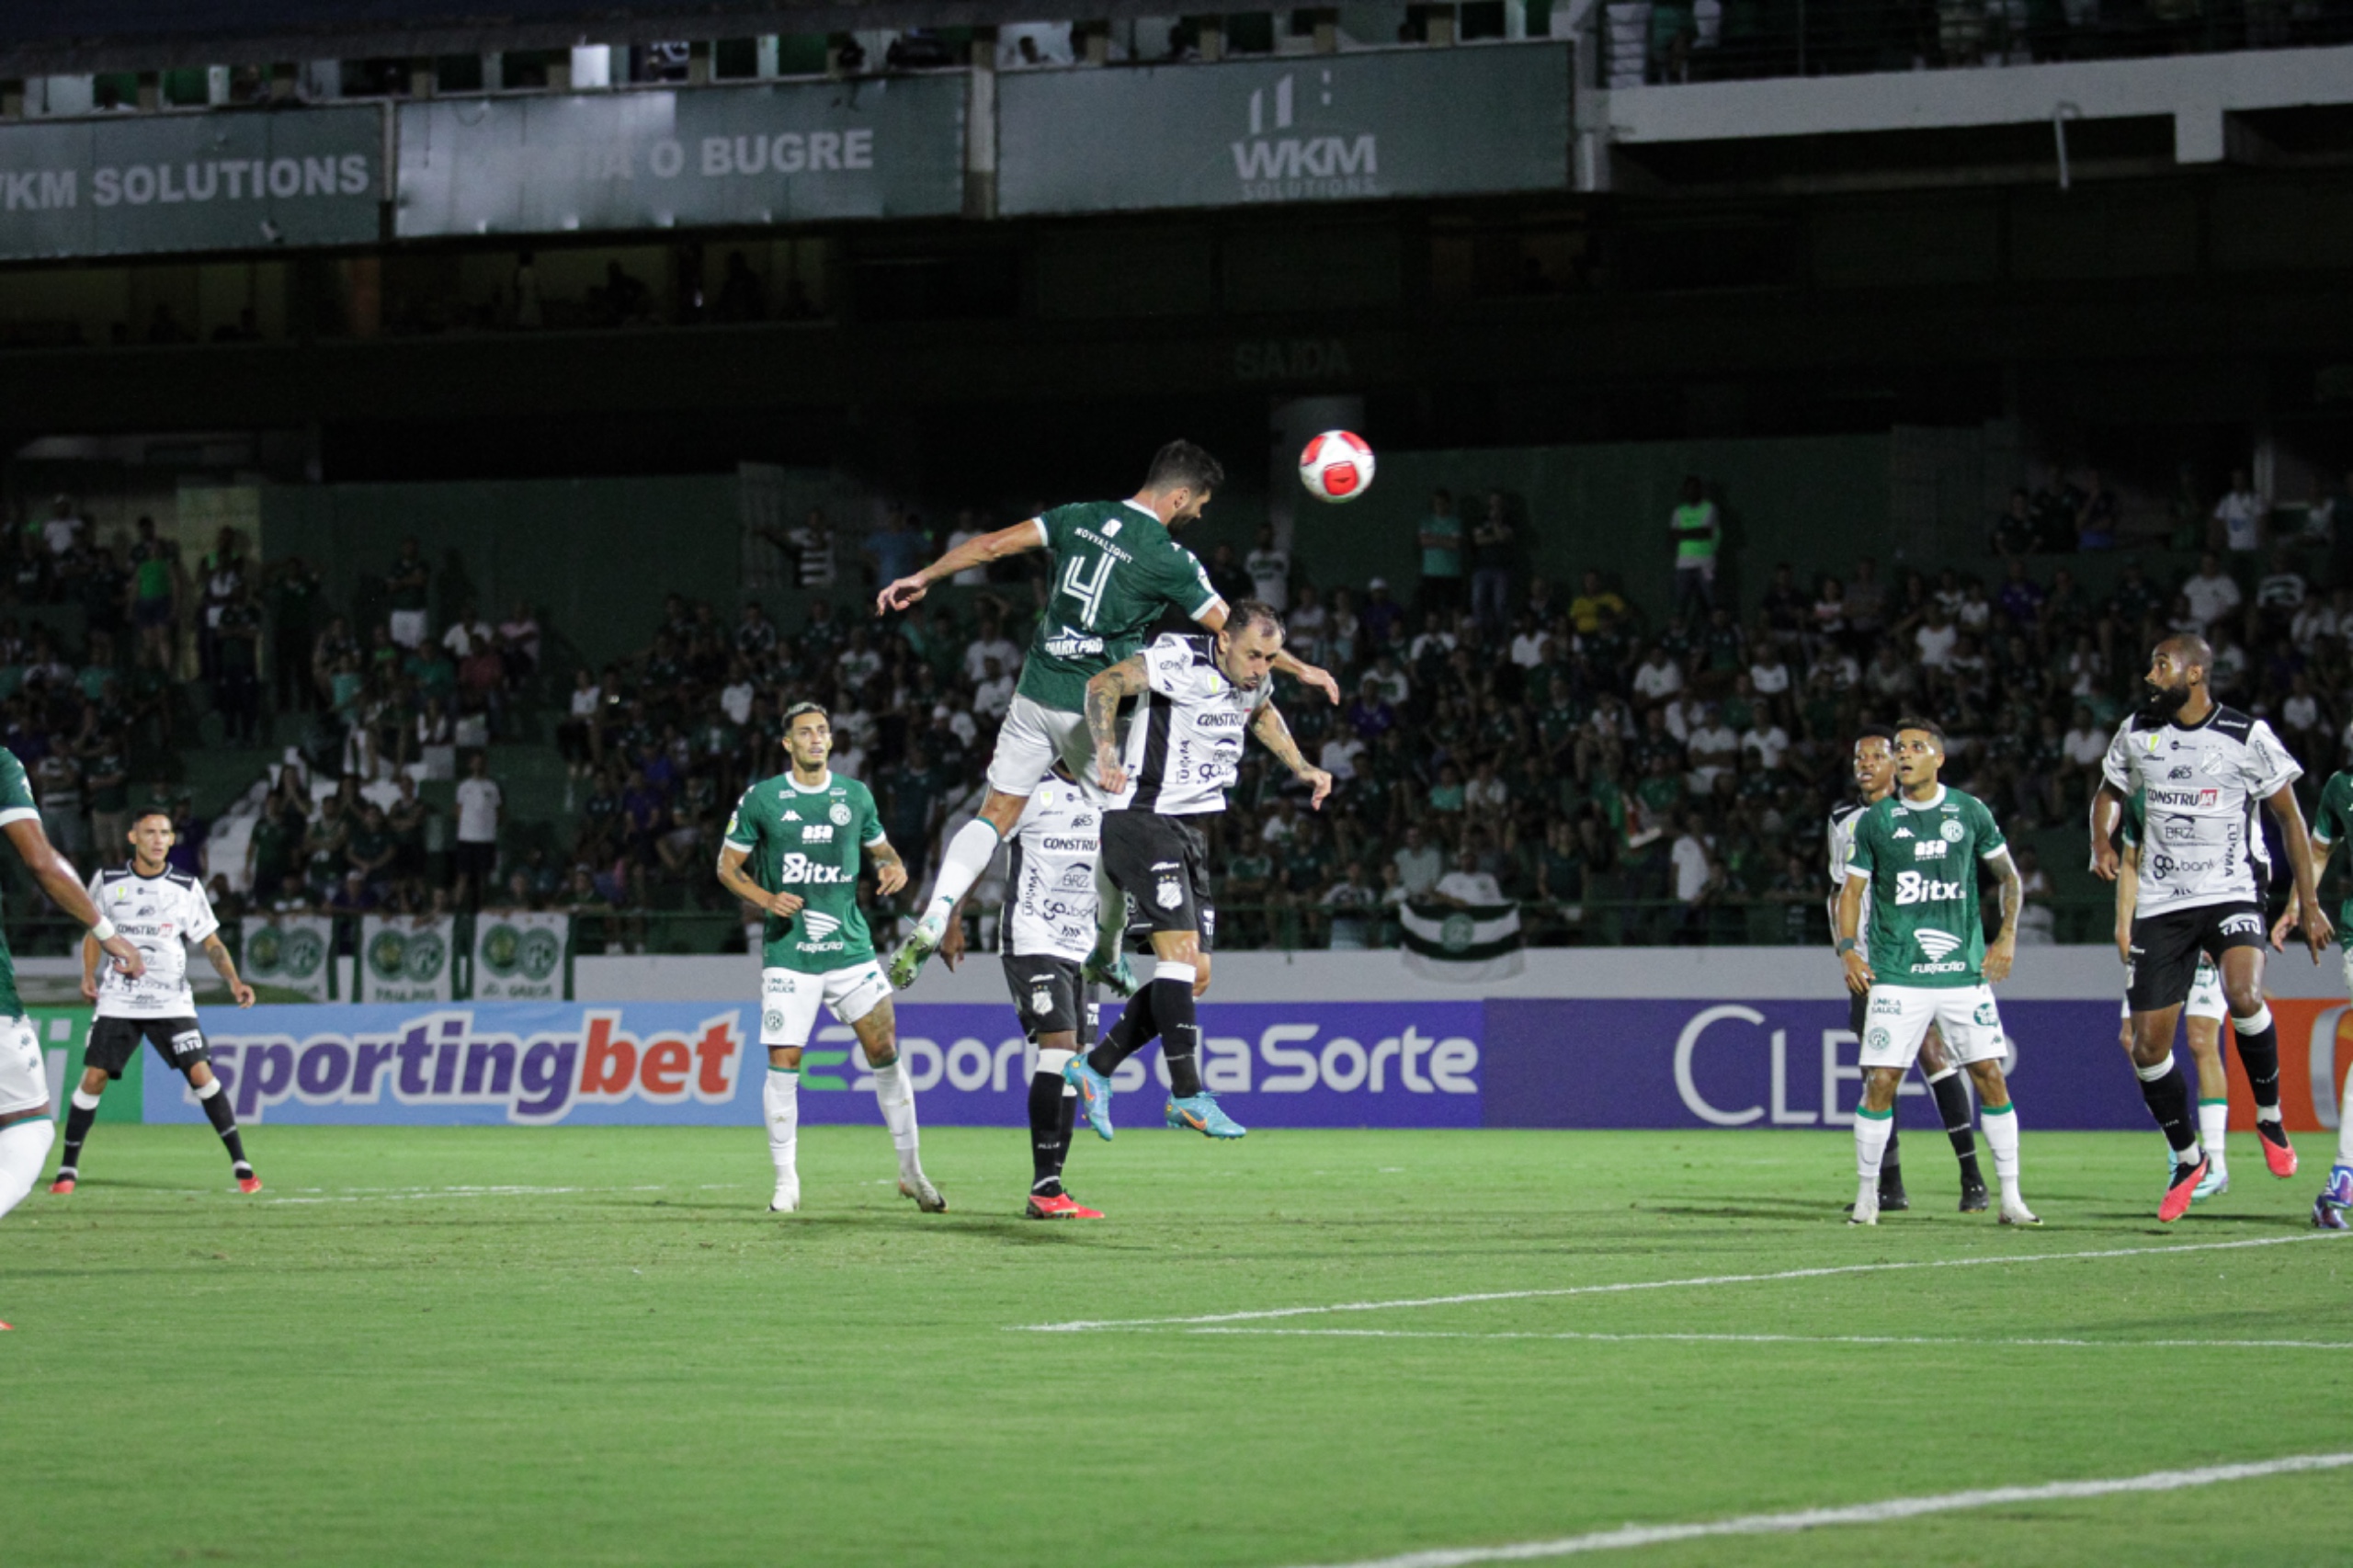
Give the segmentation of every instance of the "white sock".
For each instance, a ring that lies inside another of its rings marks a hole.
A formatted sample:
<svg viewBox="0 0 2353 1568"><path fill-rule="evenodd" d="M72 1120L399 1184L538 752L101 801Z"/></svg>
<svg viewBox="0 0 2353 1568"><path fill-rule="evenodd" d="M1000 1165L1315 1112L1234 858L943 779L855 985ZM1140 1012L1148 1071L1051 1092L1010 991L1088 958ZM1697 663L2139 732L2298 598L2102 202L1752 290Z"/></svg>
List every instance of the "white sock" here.
<svg viewBox="0 0 2353 1568"><path fill-rule="evenodd" d="M935 935L943 929L953 907L986 870L1000 846L1000 835L993 824L978 816L957 832L943 850L940 869L921 923L924 929Z"/></svg>
<svg viewBox="0 0 2353 1568"><path fill-rule="evenodd" d="M1991 1149L1995 1174L2005 1198L2018 1198L2019 1160L2019 1125L2013 1103L2000 1108L1981 1107L1980 1121L1986 1141Z"/></svg>
<svg viewBox="0 0 2353 1568"><path fill-rule="evenodd" d="M2200 1099L2198 1104L2198 1115L2202 1146L2211 1161L2214 1173L2220 1175L2225 1168L2225 1143L2229 1108L2228 1101Z"/></svg>
<svg viewBox="0 0 2353 1568"><path fill-rule="evenodd" d="M5 1215L28 1195L36 1184L56 1132L53 1124L46 1114L0 1129L0 1215Z"/></svg>
<svg viewBox="0 0 2353 1568"><path fill-rule="evenodd" d="M917 1125L913 1092L901 1062L896 1061L871 1070L877 1101L892 1142L903 1177L920 1174Z"/></svg>
<svg viewBox="0 0 2353 1568"><path fill-rule="evenodd" d="M2353 1167L2353 1067L2348 1067L2340 1098L2339 1119L2339 1136L2336 1165Z"/></svg>
<svg viewBox="0 0 2353 1568"><path fill-rule="evenodd" d="M1858 1174L1862 1183L1875 1188L1886 1148L1894 1130L1893 1111L1882 1116L1874 1116L1859 1108L1854 1123Z"/></svg>
<svg viewBox="0 0 2353 1568"><path fill-rule="evenodd" d="M797 1144L799 1071L769 1068L762 1096L771 1156L779 1182L797 1178Z"/></svg>

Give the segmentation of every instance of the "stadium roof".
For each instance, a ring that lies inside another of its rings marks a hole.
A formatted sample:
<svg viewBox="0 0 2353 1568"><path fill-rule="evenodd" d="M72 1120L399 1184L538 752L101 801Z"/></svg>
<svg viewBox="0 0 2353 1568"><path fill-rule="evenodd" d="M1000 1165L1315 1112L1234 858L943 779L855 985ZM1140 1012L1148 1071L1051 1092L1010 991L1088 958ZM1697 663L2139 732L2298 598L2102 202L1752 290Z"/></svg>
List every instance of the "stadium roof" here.
<svg viewBox="0 0 2353 1568"><path fill-rule="evenodd" d="M9 0L0 10L0 76L20 76L300 60L462 54L494 51L847 30L854 28L944 27L1175 13L1169 0L1024 0L1016 5L977 0Z"/></svg>

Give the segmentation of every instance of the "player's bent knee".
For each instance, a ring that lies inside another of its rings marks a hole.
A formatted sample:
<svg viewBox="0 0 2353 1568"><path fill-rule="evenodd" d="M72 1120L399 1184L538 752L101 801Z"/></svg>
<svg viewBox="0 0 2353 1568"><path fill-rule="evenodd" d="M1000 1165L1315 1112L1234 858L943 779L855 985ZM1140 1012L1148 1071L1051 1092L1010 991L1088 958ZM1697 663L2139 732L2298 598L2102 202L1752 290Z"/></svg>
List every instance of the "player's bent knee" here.
<svg viewBox="0 0 2353 1568"><path fill-rule="evenodd" d="M1034 1074L1060 1075L1077 1053L1072 1049L1041 1049L1036 1054Z"/></svg>

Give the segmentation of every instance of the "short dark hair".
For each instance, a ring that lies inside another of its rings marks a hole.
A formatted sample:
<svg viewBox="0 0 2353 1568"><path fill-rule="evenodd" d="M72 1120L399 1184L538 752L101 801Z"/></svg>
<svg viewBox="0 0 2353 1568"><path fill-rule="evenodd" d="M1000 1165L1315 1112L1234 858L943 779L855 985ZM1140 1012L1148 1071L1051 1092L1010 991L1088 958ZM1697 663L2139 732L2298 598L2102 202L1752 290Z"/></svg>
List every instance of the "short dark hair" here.
<svg viewBox="0 0 2353 1568"><path fill-rule="evenodd" d="M790 705L782 717L783 726L789 731L795 720L801 716L813 713L824 720L830 729L830 713L824 706L815 701L803 699Z"/></svg>
<svg viewBox="0 0 2353 1568"><path fill-rule="evenodd" d="M1940 725L1933 719L1918 716L1907 716L1899 719L1894 726L1895 732L1916 731L1928 734L1941 750L1947 747L1947 737Z"/></svg>
<svg viewBox="0 0 2353 1568"><path fill-rule="evenodd" d="M1861 726L1856 733L1854 744L1858 745L1866 739L1878 738L1893 745L1896 736L1896 729L1885 724L1873 723Z"/></svg>
<svg viewBox="0 0 2353 1568"><path fill-rule="evenodd" d="M163 817L168 825L173 825L173 817L170 809L162 805L152 805L133 812L130 824L133 829L150 817Z"/></svg>
<svg viewBox="0 0 2353 1568"><path fill-rule="evenodd" d="M1166 443L1155 455L1146 475L1143 488L1150 492L1186 488L1203 494L1213 492L1224 483L1225 473L1219 460L1203 448L1182 438Z"/></svg>
<svg viewBox="0 0 2353 1568"><path fill-rule="evenodd" d="M1258 599L1243 599L1231 606L1224 630L1229 632L1237 633L1254 625L1262 626L1272 631L1279 638L1286 635L1286 629L1281 615L1270 605Z"/></svg>

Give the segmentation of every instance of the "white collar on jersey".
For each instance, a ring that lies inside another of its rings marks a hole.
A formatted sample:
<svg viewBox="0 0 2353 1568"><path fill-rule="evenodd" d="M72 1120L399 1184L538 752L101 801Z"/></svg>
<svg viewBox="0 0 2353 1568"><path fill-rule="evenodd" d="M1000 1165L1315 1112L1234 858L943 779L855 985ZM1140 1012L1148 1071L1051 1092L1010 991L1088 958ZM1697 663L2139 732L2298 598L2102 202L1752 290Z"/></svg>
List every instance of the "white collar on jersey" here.
<svg viewBox="0 0 2353 1568"><path fill-rule="evenodd" d="M1899 802L1899 809L1924 812L1937 809L1944 803L1949 791L1940 781L1935 795L1929 800L1923 801L1915 801L1902 793L1900 785L1895 797Z"/></svg>
<svg viewBox="0 0 2353 1568"><path fill-rule="evenodd" d="M829 790L835 781L829 768L816 785L802 785L795 774L789 771L786 776L787 781L791 788L802 793L821 793Z"/></svg>
<svg viewBox="0 0 2353 1568"><path fill-rule="evenodd" d="M1131 498L1124 498L1121 504L1134 509L1155 521L1161 520L1153 510Z"/></svg>

